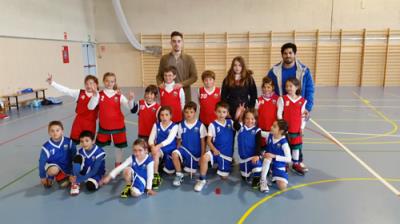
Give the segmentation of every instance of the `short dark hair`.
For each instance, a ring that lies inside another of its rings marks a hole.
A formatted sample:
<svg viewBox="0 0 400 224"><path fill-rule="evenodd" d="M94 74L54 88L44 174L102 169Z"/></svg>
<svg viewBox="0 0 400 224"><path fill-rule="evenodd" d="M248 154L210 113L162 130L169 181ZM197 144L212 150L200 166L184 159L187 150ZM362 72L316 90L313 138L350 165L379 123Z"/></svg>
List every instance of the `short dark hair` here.
<svg viewBox="0 0 400 224"><path fill-rule="evenodd" d="M158 121L160 121L160 115L162 111L168 111L171 115L172 117L172 110L170 106L161 106L158 112L157 117Z"/></svg>
<svg viewBox="0 0 400 224"><path fill-rule="evenodd" d="M80 139L87 137L91 139L93 141L95 138L95 136L93 132L86 130L85 130L80 133L79 138Z"/></svg>
<svg viewBox="0 0 400 224"><path fill-rule="evenodd" d="M210 70L205 70L202 74L201 79L202 77L202 81L203 81L207 78L211 78L215 80L216 76L214 72Z"/></svg>
<svg viewBox="0 0 400 224"><path fill-rule="evenodd" d="M175 75L177 75L177 68L174 66L166 66L168 67L164 68L163 73L166 73L171 72Z"/></svg>
<svg viewBox="0 0 400 224"><path fill-rule="evenodd" d="M173 31L170 36L171 38L171 39L175 36L180 36L183 40L183 34L181 32L177 31Z"/></svg>
<svg viewBox="0 0 400 224"><path fill-rule="evenodd" d="M187 103L186 103L183 110L184 111L187 109L193 109L196 113L197 109L197 104L195 102L191 101Z"/></svg>
<svg viewBox="0 0 400 224"><path fill-rule="evenodd" d="M54 120L54 121L49 122L48 127L49 130L52 126L57 126L61 127L62 130L64 130L64 129L63 125L61 121Z"/></svg>
<svg viewBox="0 0 400 224"><path fill-rule="evenodd" d="M225 109L229 110L229 104L223 101L221 101L217 103L215 107L215 111L216 110L221 107L221 108L225 108Z"/></svg>
<svg viewBox="0 0 400 224"><path fill-rule="evenodd" d="M157 86L153 85L148 85L145 90L145 93L153 93L156 97L158 94L158 90Z"/></svg>
<svg viewBox="0 0 400 224"><path fill-rule="evenodd" d="M286 44L282 45L281 50L281 54L283 54L283 52L287 49L291 48L293 51L295 55L297 52L297 46L295 44L291 43L284 43Z"/></svg>

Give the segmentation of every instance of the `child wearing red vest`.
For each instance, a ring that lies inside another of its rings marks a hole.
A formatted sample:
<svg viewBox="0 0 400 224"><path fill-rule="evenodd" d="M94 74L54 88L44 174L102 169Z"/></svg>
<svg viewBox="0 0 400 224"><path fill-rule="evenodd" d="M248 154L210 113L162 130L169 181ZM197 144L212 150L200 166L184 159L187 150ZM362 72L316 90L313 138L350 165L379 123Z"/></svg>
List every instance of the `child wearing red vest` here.
<svg viewBox="0 0 400 224"><path fill-rule="evenodd" d="M172 120L174 123L178 123L182 121L183 117L182 114L182 110L185 104L185 94L183 89L181 88L175 88L175 81L174 81L176 77L177 71L176 67L172 66L168 66L164 71L164 84L162 88L159 88L160 96L160 102L161 106L169 106L172 110Z"/></svg>
<svg viewBox="0 0 400 224"><path fill-rule="evenodd" d="M202 123L207 127L212 122L216 120L215 107L217 103L221 100L221 92L220 88L216 87L215 86L215 74L213 71L207 70L202 73L202 80L204 84L204 86L199 88L199 92L198 93L199 97L200 111L199 118Z"/></svg>
<svg viewBox="0 0 400 224"><path fill-rule="evenodd" d="M258 126L262 131L266 131L269 132L273 124L277 119L277 114L278 106L277 104L279 97L274 91L274 85L272 80L268 77L264 77L262 81L262 95L257 99L255 109L259 110L258 111L258 123L257 121ZM262 147L266 144L264 139L263 137Z"/></svg>
<svg viewBox="0 0 400 224"><path fill-rule="evenodd" d="M305 111L305 106L307 102L300 94L300 81L295 78L289 78L286 82L286 87L287 95L285 95L278 100L278 119L284 119L288 124L288 137L289 145L291 149L292 153L292 160L293 162L292 169L296 174L304 176L305 172L303 168L300 164L303 161L300 161L300 156L302 149L302 131L304 127L305 122L303 118L303 115Z"/></svg>
<svg viewBox="0 0 400 224"><path fill-rule="evenodd" d="M115 73L108 72L103 75L103 81L105 89L99 92L95 91L93 96L88 105L89 110L94 110L98 105L99 115L99 131L98 129L96 144L102 147L110 145L112 140L116 148L115 155L115 167L122 163L123 156L123 149L127 147L127 141L124 115L121 108L122 105L129 109L132 109L132 100L131 102L117 90L116 79Z"/></svg>
<svg viewBox="0 0 400 224"><path fill-rule="evenodd" d="M73 97L77 104L75 109L76 115L72 125L70 137L75 144L80 144L79 138L80 134L84 131L89 131L96 134L96 123L98 115L97 107L93 110L88 110L88 104L93 95L93 88L96 92L98 88L98 80L96 76L90 75L86 76L84 81L85 89L71 89L57 83L53 80L53 77L50 73L46 81L53 87L57 90L69 96Z"/></svg>
<svg viewBox="0 0 400 224"><path fill-rule="evenodd" d="M151 132L153 126L157 120L157 116L160 105L155 101L158 93L158 88L154 85L148 85L145 90L144 99L142 99L137 102L133 102L133 107L131 113L138 113L138 138L142 138L147 142Z"/></svg>

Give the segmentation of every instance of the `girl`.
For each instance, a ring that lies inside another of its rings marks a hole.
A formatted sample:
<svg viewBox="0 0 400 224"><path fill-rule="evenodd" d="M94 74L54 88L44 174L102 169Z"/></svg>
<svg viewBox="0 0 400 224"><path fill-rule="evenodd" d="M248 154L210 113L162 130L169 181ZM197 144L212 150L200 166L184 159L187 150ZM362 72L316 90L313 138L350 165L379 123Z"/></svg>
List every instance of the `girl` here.
<svg viewBox="0 0 400 224"><path fill-rule="evenodd" d="M292 170L297 174L303 176L305 173L305 171L301 165L302 153L302 131L304 128L305 122L303 118L303 115L305 111L305 106L307 102L304 98L300 96L300 83L298 79L294 78L289 78L286 82L286 87L287 95L285 95L278 100L278 119L284 119L288 124L288 139L290 147L292 151L292 155L293 161Z"/></svg>
<svg viewBox="0 0 400 224"><path fill-rule="evenodd" d="M234 130L238 131L238 149L240 160L240 169L241 175L243 180L247 180L252 175L252 187L256 189L258 188L260 181L261 161L253 161L253 157L256 156L256 152L261 151L261 130L256 125L256 111L253 109L248 109L243 111L244 107L240 106L237 111L241 110L238 120L240 120L244 123L235 120L234 126Z"/></svg>
<svg viewBox="0 0 400 224"><path fill-rule="evenodd" d="M126 198L130 195L134 197L138 197L145 192L149 195L153 195L157 194L152 190L152 183L154 172L154 164L152 157L146 152L148 151L146 141L140 138L135 140L133 144L132 149L133 154L128 158L119 166L112 170L107 176L102 179L101 185L108 184L112 178L113 179L122 171L126 183L125 187L121 193L121 198Z"/></svg>
<svg viewBox="0 0 400 224"><path fill-rule="evenodd" d="M49 73L47 80L48 84L55 88L57 90L69 96L73 97L76 103L76 110L75 108L76 115L72 125L70 137L75 144L79 144L79 136L82 131L86 130L96 133L96 122L98 114L97 107L93 110L88 110L88 104L93 95L93 89L97 91L98 89L98 80L95 76L91 75L86 76L84 81L85 89L71 89L57 83L53 80L53 76Z"/></svg>
<svg viewBox="0 0 400 224"><path fill-rule="evenodd" d="M131 110L132 106L132 101L128 102L127 98L117 91L116 76L114 73L108 72L103 75L103 81L105 89L99 92L94 87L92 88L93 96L90 100L88 106L89 110L94 110L98 105L99 115L99 128L97 136L96 144L102 147L111 144L111 138L116 148L115 155L115 167L121 164L123 155L123 149L127 147L126 131L125 127L124 118L121 107L122 105Z"/></svg>
<svg viewBox="0 0 400 224"><path fill-rule="evenodd" d="M159 122L154 124L149 138L149 144L154 161L154 170L153 189L157 190L161 184L162 180L159 174L159 163L162 158L164 162L164 167L163 169L166 173L171 174L175 173L172 158L172 151L176 149L177 145L176 138L178 130L178 125L177 125L171 121L172 115L171 108L167 106L162 106L159 111Z"/></svg>
<svg viewBox="0 0 400 224"><path fill-rule="evenodd" d="M233 59L229 70L226 77L223 81L221 93L221 101L228 102L230 110L230 116L234 116L237 108L240 104L244 104L247 108L254 108L257 97L257 88L254 80L252 76L253 72L247 69L243 58L239 56Z"/></svg>
<svg viewBox="0 0 400 224"><path fill-rule="evenodd" d="M255 108L258 110L258 125L261 130L269 132L273 122L277 120L277 108L278 110L277 104L279 97L274 91L274 85L272 80L268 77L264 77L262 81L262 95L257 99Z"/></svg>
<svg viewBox="0 0 400 224"><path fill-rule="evenodd" d="M260 192L268 192L269 190L267 179L267 175L270 168L272 172L272 181L277 183L278 188L282 190L287 188L288 180L288 175L286 171L286 164L291 161L290 149L287 140L285 136L287 133L288 126L285 120L278 120L273 123L271 129L271 133L265 132L264 131L263 135L267 140L267 148L266 152L259 157L257 156L253 157L253 161L257 161L261 158L263 159L260 186Z"/></svg>

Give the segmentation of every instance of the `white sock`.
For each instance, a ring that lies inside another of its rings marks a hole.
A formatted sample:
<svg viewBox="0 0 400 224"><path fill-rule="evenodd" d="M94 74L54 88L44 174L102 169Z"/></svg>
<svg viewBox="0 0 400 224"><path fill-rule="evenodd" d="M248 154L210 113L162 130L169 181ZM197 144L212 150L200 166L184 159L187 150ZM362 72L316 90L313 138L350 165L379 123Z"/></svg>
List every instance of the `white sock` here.
<svg viewBox="0 0 400 224"><path fill-rule="evenodd" d="M181 172L176 172L176 176L181 177L183 177L183 173Z"/></svg>
<svg viewBox="0 0 400 224"><path fill-rule="evenodd" d="M299 158L300 154L299 150L293 150L292 153L292 158L294 163L298 163L299 162Z"/></svg>
<svg viewBox="0 0 400 224"><path fill-rule="evenodd" d="M116 163L122 163L123 157L123 149L121 148L116 148L115 151L115 159Z"/></svg>
<svg viewBox="0 0 400 224"><path fill-rule="evenodd" d="M263 159L262 168L261 175L261 179L262 181L266 181L267 179L268 172L270 167L271 161L267 159Z"/></svg>

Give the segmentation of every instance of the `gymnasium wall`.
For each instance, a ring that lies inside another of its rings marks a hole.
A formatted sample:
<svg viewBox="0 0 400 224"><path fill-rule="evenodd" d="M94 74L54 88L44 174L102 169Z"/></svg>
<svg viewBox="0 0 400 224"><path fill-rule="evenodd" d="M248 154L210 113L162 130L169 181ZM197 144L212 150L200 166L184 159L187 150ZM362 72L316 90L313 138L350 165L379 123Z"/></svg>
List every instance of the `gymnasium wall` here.
<svg viewBox="0 0 400 224"><path fill-rule="evenodd" d="M315 34L317 29L324 33L332 31L336 39L333 48L329 42L328 47L323 49L322 60L323 66L329 67L329 70L318 70L324 74L318 85L357 85L361 83L359 75L361 66L359 65L362 51L362 43L359 41L354 44L345 45L344 52L339 53L339 32L341 28L346 34L354 32L362 38L362 33L364 28L373 33L377 29L383 38L378 49L381 62L385 57L381 54L385 49L385 34L388 28L395 30L400 30L400 1L394 0L335 0L331 1L299 0L278 1L270 0L217 0L190 1L180 0L171 1L163 0L150 0L146 1L132 0L121 0L122 6L130 25L139 39L142 32L144 41L149 38L156 42L163 42L163 52L168 51L168 34L175 29L194 36L205 34L212 37L215 33L223 41L225 33L231 36L245 36L249 32L256 34L268 35L271 30L278 35L291 35L294 29L299 33L305 33L309 32ZM118 23L110 0L95 0L96 39L100 56L97 60L99 75L111 69L124 81L121 85L130 86L140 86L151 82L153 71L148 69L149 65L156 63L158 59L144 54L145 59L129 45ZM220 57L221 66L217 66L213 64L208 67L215 67L223 76L226 60L225 56L232 57L237 50L233 49L230 53L217 52L214 57ZM307 51L302 54L311 57L315 54L315 40L302 48ZM351 63L344 62L342 67L330 68L329 62L333 57L333 62L337 63L340 54ZM271 48L274 63L279 50L278 45ZM363 85L373 85L384 82L380 80L366 81ZM205 60L199 60L199 72L206 67ZM264 67L257 66L254 70L260 72L270 65L268 61ZM200 50L192 47L192 53L201 56ZM346 75L340 79L338 71L344 71ZM374 61L373 55L364 62ZM307 59L312 68L314 64L311 59ZM375 51L373 47L366 50ZM359 59L351 60L354 56ZM223 51L223 46L218 50ZM396 46L393 53L397 52ZM382 66L377 71L382 71Z"/></svg>
<svg viewBox="0 0 400 224"><path fill-rule="evenodd" d="M13 93L22 88L32 87L34 88L47 87L45 80L48 73L53 73L57 81L71 87L81 88L84 76L83 69L83 57L80 43L88 41L88 34L94 40L95 29L94 22L94 8L92 0L56 0L52 1L44 0L1 0L0 5L1 10L0 17L0 66L1 70L0 95ZM69 45L70 64L63 64L61 51L63 45ZM59 93L50 88L48 94L52 96L58 96ZM68 41L64 41L64 32L67 32Z"/></svg>

